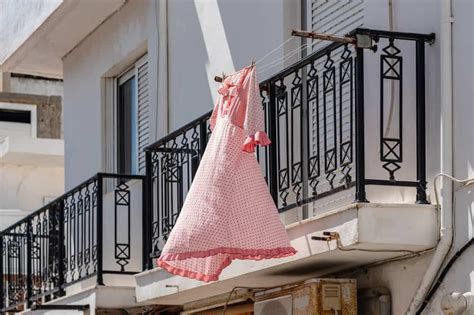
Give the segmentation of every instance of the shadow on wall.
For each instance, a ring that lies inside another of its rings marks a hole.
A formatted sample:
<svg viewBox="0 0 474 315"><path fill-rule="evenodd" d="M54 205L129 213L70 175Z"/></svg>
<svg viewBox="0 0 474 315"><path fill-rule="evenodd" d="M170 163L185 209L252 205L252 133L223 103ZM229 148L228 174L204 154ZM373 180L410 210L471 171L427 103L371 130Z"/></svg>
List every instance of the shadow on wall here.
<svg viewBox="0 0 474 315"><path fill-rule="evenodd" d="M169 35L169 69L170 131L174 130L193 119L212 109L218 85L213 79L215 75L219 75L223 72L230 73L250 64L252 58L258 59L282 43L289 35L289 28L285 26L287 21L291 21L296 24L297 18L293 14L298 10L297 6L291 5L296 9L288 14L288 18L284 17L284 1L257 1L245 0L236 2L232 0L212 0L210 1L173 1L168 3ZM272 57L277 58L281 55L281 51Z"/></svg>

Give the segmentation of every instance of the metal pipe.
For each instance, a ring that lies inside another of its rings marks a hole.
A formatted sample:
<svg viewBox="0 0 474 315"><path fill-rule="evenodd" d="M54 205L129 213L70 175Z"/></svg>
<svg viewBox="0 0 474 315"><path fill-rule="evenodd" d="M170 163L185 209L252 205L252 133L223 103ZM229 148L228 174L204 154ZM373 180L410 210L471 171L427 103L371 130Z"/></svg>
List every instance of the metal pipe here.
<svg viewBox="0 0 474 315"><path fill-rule="evenodd" d="M292 30L291 36L295 36L309 38L323 40L341 43L346 44L352 44L356 45L357 41L355 37L351 37L334 35L326 34L322 33L305 31L297 30Z"/></svg>
<svg viewBox="0 0 474 315"><path fill-rule="evenodd" d="M427 185L426 180L426 140L425 107L426 103L425 94L425 44L423 40L418 40L416 43L416 147L417 145L416 154L416 166L418 186L417 189L416 203L421 204L428 204L426 190Z"/></svg>
<svg viewBox="0 0 474 315"><path fill-rule="evenodd" d="M104 284L103 279L103 223L103 178L101 174L97 174L97 190L96 194L97 194L96 198L97 202L97 222L96 229L97 245L96 243L97 249L97 282L100 286Z"/></svg>
<svg viewBox="0 0 474 315"><path fill-rule="evenodd" d="M364 109L364 53L363 48L356 48L356 92L355 125L355 146L356 156L355 160L356 170L356 187L355 202L367 202L365 188L365 138Z"/></svg>
<svg viewBox="0 0 474 315"><path fill-rule="evenodd" d="M452 117L453 106L452 55L452 25L453 21L452 12L452 0L441 0L440 55L440 73L441 115L441 143L440 147L441 159L441 173L452 175L453 150L452 131L453 126ZM443 177L442 180L440 212L440 240L430 263L414 297L408 309L407 314L413 314L417 313L433 283L446 257L449 253L453 240L453 224L452 217L453 211L452 183Z"/></svg>

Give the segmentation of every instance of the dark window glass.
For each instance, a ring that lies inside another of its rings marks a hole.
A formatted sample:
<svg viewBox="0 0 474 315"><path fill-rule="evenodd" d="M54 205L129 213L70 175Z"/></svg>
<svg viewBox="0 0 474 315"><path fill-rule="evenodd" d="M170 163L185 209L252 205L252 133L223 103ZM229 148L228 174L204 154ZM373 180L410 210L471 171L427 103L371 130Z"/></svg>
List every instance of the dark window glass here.
<svg viewBox="0 0 474 315"><path fill-rule="evenodd" d="M29 111L16 110L8 109L0 109L0 121L8 122L23 123L30 124L31 122L31 112Z"/></svg>
<svg viewBox="0 0 474 315"><path fill-rule="evenodd" d="M116 170L120 173L131 174L137 173L137 158L138 154L137 149L137 111L136 88L136 82L135 77L131 77L126 81L118 85L118 104L117 117L118 121L117 126L118 169Z"/></svg>

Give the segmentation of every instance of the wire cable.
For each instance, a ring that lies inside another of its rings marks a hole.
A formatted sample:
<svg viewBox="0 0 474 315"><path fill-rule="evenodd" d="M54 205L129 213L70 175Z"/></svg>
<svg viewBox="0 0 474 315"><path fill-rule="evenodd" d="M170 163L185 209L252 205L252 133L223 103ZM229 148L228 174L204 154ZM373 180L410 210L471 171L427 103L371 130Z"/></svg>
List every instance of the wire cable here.
<svg viewBox="0 0 474 315"><path fill-rule="evenodd" d="M281 57L273 61L258 67L260 73L262 73L278 65L297 54L300 53L311 44L308 43L303 45L298 47L298 48L293 50Z"/></svg>
<svg viewBox="0 0 474 315"><path fill-rule="evenodd" d="M255 62L257 64L264 60L264 59L268 57L272 54L277 51L296 37L292 36L290 37L278 46L260 58Z"/></svg>

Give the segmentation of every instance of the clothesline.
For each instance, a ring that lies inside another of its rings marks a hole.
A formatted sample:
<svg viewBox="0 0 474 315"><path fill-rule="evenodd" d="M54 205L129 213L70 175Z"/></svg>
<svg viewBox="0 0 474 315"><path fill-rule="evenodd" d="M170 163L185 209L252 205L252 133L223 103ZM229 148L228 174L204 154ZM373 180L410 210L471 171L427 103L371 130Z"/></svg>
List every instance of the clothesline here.
<svg viewBox="0 0 474 315"><path fill-rule="evenodd" d="M333 35L321 33L293 30L291 34L292 36L273 49L257 60L256 59L255 64L258 64L282 48L287 44L297 37L303 37L313 39L311 40L317 39L338 42L349 44L356 44L356 38L343 36ZM281 57L266 64L259 66L259 72L262 73L269 70L296 55L312 44L312 41L302 45L295 49L285 54ZM226 77L224 73L221 78L220 76L215 76L215 81L220 82Z"/></svg>

